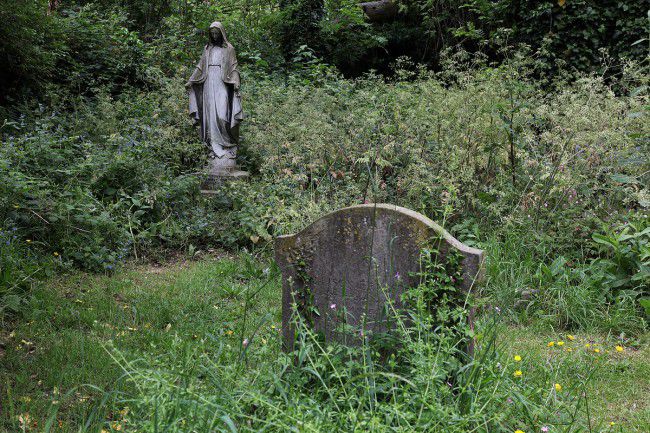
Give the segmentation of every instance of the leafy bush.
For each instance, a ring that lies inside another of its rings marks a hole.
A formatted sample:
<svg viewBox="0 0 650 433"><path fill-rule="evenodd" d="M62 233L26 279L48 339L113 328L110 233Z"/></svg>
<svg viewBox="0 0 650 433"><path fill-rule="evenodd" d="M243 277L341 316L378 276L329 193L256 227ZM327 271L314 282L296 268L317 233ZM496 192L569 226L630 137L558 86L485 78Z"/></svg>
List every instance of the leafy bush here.
<svg viewBox="0 0 650 433"><path fill-rule="evenodd" d="M502 0L495 1L471 0L466 7L474 13L465 25L465 31L459 32L464 36L482 41L495 52L506 39L509 43L529 45L536 54L539 67L543 69L543 77L547 78L561 69L584 72L597 70L603 73L620 72L622 59L627 58L641 62L647 58L647 7L637 2L570 0L528 0L524 1Z"/></svg>
<svg viewBox="0 0 650 433"><path fill-rule="evenodd" d="M161 79L157 91L146 93L133 90L116 97L104 89L92 100L81 100L62 92L50 92L53 108L23 107L23 117L4 125L1 154L3 177L1 218L35 240L47 256L58 250L65 259L87 269L107 270L131 256L142 258L161 248L268 246L272 236L296 231L329 210L366 201L389 202L409 207L446 223L479 247L489 233L499 242L514 233L527 239L531 254L528 271L561 256L584 263L593 252L581 250L591 241L591 232L603 225L614 226L632 209L647 207L647 159L642 151L647 130L643 109L647 99L643 93L616 97L600 78L587 77L552 92L545 91L526 73L529 63L519 58L511 66L476 71L453 61L441 79L421 70L416 78L410 70L398 70L395 76L408 79L387 81L373 74L358 80L344 80L318 63L285 79L243 71L247 118L242 127L242 162L254 175L249 182L225 185L212 200L199 198L198 189L206 154L187 116L182 81L192 64L176 79ZM65 107L77 107L68 115Z"/></svg>
<svg viewBox="0 0 650 433"><path fill-rule="evenodd" d="M636 301L650 296L650 225L646 214L643 218L603 234L597 233L593 235L593 239L601 249L601 257L593 261L591 265L592 269L595 289L600 293L604 293L608 301L623 298L629 299L632 303Z"/></svg>

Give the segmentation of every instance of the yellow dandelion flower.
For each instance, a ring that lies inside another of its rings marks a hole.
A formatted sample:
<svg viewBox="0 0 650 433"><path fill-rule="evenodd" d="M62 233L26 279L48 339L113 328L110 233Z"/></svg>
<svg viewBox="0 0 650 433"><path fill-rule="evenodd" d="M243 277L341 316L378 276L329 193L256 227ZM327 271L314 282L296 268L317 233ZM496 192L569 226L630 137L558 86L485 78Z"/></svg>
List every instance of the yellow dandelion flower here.
<svg viewBox="0 0 650 433"><path fill-rule="evenodd" d="M585 343L585 348L590 348L591 346L591 344L587 343L586 345Z"/></svg>
<svg viewBox="0 0 650 433"><path fill-rule="evenodd" d="M525 432L521 430L517 430L513 433L523 433Z"/></svg>
<svg viewBox="0 0 650 433"><path fill-rule="evenodd" d="M558 341L557 344L559 346L563 346L565 344L564 341Z"/></svg>
<svg viewBox="0 0 650 433"><path fill-rule="evenodd" d="M562 387L561 384L557 383L555 383L554 387L556 391L556 392L560 392L562 391Z"/></svg>
<svg viewBox="0 0 650 433"><path fill-rule="evenodd" d="M522 374L523 374L521 370L517 370L513 373L514 377L518 378L522 376Z"/></svg>
<svg viewBox="0 0 650 433"><path fill-rule="evenodd" d="M619 353L624 351L624 348L622 346L618 345L615 348L618 353L619 351Z"/></svg>
<svg viewBox="0 0 650 433"><path fill-rule="evenodd" d="M522 360L522 359L520 355L515 355L514 357L514 361L517 362L523 361Z"/></svg>
<svg viewBox="0 0 650 433"><path fill-rule="evenodd" d="M548 347L553 347L555 344L556 343L552 341L548 343L547 346Z"/></svg>
<svg viewBox="0 0 650 433"><path fill-rule="evenodd" d="M59 256L59 253L55 251L53 254L56 258L57 257Z"/></svg>
<svg viewBox="0 0 650 433"><path fill-rule="evenodd" d="M600 349L596 348L594 350L595 353L600 353Z"/></svg>
<svg viewBox="0 0 650 433"><path fill-rule="evenodd" d="M573 341L575 340L575 336L569 334L568 336L567 334L567 339L571 340L569 341Z"/></svg>
<svg viewBox="0 0 650 433"><path fill-rule="evenodd" d="M230 336L231 335L233 335L233 331L232 330L228 330L227 329L226 334Z"/></svg>
<svg viewBox="0 0 650 433"><path fill-rule="evenodd" d="M572 348L566 348L565 350L568 352L572 352Z"/></svg>
<svg viewBox="0 0 650 433"><path fill-rule="evenodd" d="M31 243L33 241L31 239L27 239L26 241L27 243Z"/></svg>
<svg viewBox="0 0 650 433"><path fill-rule="evenodd" d="M613 421L609 423L610 426L614 426L615 425L615 421L614 423Z"/></svg>

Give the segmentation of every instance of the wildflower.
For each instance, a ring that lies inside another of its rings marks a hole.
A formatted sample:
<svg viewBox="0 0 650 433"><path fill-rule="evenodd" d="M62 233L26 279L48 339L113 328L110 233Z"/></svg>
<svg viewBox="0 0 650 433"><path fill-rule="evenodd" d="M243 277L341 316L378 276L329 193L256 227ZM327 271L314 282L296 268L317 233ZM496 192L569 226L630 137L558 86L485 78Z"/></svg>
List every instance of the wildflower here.
<svg viewBox="0 0 650 433"><path fill-rule="evenodd" d="M613 421L609 423L610 426L614 426L615 425L615 421L614 423Z"/></svg>
<svg viewBox="0 0 650 433"><path fill-rule="evenodd" d="M548 432L549 432L549 427L547 426L542 426L541 429L541 431L545 433Z"/></svg>
<svg viewBox="0 0 650 433"><path fill-rule="evenodd" d="M564 341L558 341L557 344L559 346L563 346L565 344Z"/></svg>
<svg viewBox="0 0 650 433"><path fill-rule="evenodd" d="M523 433L525 432L521 430L517 430L513 433Z"/></svg>
<svg viewBox="0 0 650 433"><path fill-rule="evenodd" d="M395 277L398 281L399 280L401 279L401 276L399 272L396 272Z"/></svg>
<svg viewBox="0 0 650 433"><path fill-rule="evenodd" d="M522 359L520 355L515 355L514 357L514 361L516 362L520 362Z"/></svg>
<svg viewBox="0 0 650 433"><path fill-rule="evenodd" d="M562 387L561 384L557 383L555 383L554 387L556 391L556 392L560 392L562 391Z"/></svg>
<svg viewBox="0 0 650 433"><path fill-rule="evenodd" d="M587 343L586 345L585 343L585 348L590 348L591 346L591 344Z"/></svg>
<svg viewBox="0 0 650 433"><path fill-rule="evenodd" d="M571 340L569 341L574 341L575 339L575 337L574 336L569 334L568 336L567 334L567 339Z"/></svg>
<svg viewBox="0 0 650 433"><path fill-rule="evenodd" d="M57 257L59 256L59 253L55 251L53 254L56 258Z"/></svg>
<svg viewBox="0 0 650 433"><path fill-rule="evenodd" d="M31 239L27 239L26 241L27 243L31 243L33 241Z"/></svg>
<svg viewBox="0 0 650 433"><path fill-rule="evenodd" d="M568 352L572 352L573 349L571 348L566 348L565 350Z"/></svg>
<svg viewBox="0 0 650 433"><path fill-rule="evenodd" d="M553 347L555 344L556 343L552 341L548 343L547 346L548 347Z"/></svg>
<svg viewBox="0 0 650 433"><path fill-rule="evenodd" d="M521 370L517 370L513 373L514 377L518 378L522 376L522 374L523 374Z"/></svg>
<svg viewBox="0 0 650 433"><path fill-rule="evenodd" d="M226 335L230 336L233 335L233 331L231 330L227 330L226 333Z"/></svg>
<svg viewBox="0 0 650 433"><path fill-rule="evenodd" d="M618 353L619 351L619 353L624 351L624 348L622 346L618 345L615 348Z"/></svg>
<svg viewBox="0 0 650 433"><path fill-rule="evenodd" d="M596 353L600 353L600 349L599 348L595 348L594 351Z"/></svg>
<svg viewBox="0 0 650 433"><path fill-rule="evenodd" d="M249 343L249 341L247 338L243 340L242 345L245 349L248 345Z"/></svg>
<svg viewBox="0 0 650 433"><path fill-rule="evenodd" d="M333 303L330 305L330 309L334 310L336 309L336 305L337 304Z"/></svg>
<svg viewBox="0 0 650 433"><path fill-rule="evenodd" d="M508 404L512 404L513 402L512 398L508 397L506 401Z"/></svg>

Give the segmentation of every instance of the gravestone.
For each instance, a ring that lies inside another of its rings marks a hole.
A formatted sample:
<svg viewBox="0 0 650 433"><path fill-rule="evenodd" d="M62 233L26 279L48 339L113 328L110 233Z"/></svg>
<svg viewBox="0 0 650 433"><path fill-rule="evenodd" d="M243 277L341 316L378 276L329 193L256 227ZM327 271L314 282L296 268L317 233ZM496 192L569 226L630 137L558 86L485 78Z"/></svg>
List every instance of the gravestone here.
<svg viewBox="0 0 650 433"><path fill-rule="evenodd" d="M294 309L306 317L317 332L323 333L326 340L342 341L344 336L336 330L342 321L355 328L362 328L370 333L387 331L385 306L389 300L396 309L402 308L401 295L407 288L417 286L418 278L414 274L420 271L421 250L436 240L441 261L452 249L462 254L462 290L469 291L475 283L483 278L483 251L464 245L430 219L412 210L388 204L365 204L341 209L322 217L297 234L277 237L275 244L275 256L283 277L283 337L286 350L292 350L295 337L291 319Z"/></svg>

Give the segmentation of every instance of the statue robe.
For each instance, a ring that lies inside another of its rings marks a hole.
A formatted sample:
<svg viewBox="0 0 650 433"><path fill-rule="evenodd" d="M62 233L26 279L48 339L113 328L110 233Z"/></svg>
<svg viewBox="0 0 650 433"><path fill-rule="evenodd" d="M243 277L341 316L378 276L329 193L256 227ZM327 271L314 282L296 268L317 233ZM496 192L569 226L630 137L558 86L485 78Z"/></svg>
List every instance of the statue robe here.
<svg viewBox="0 0 650 433"><path fill-rule="evenodd" d="M189 107L190 115L200 123L202 141L210 147L215 158L235 159L239 137L239 125L243 118L243 113L241 103L241 97L239 93L240 79L235 51L232 45L227 41L224 30L220 23L213 23L212 28L219 28L222 34L223 42L221 46L210 43L205 48L198 64L186 86L189 92Z"/></svg>

